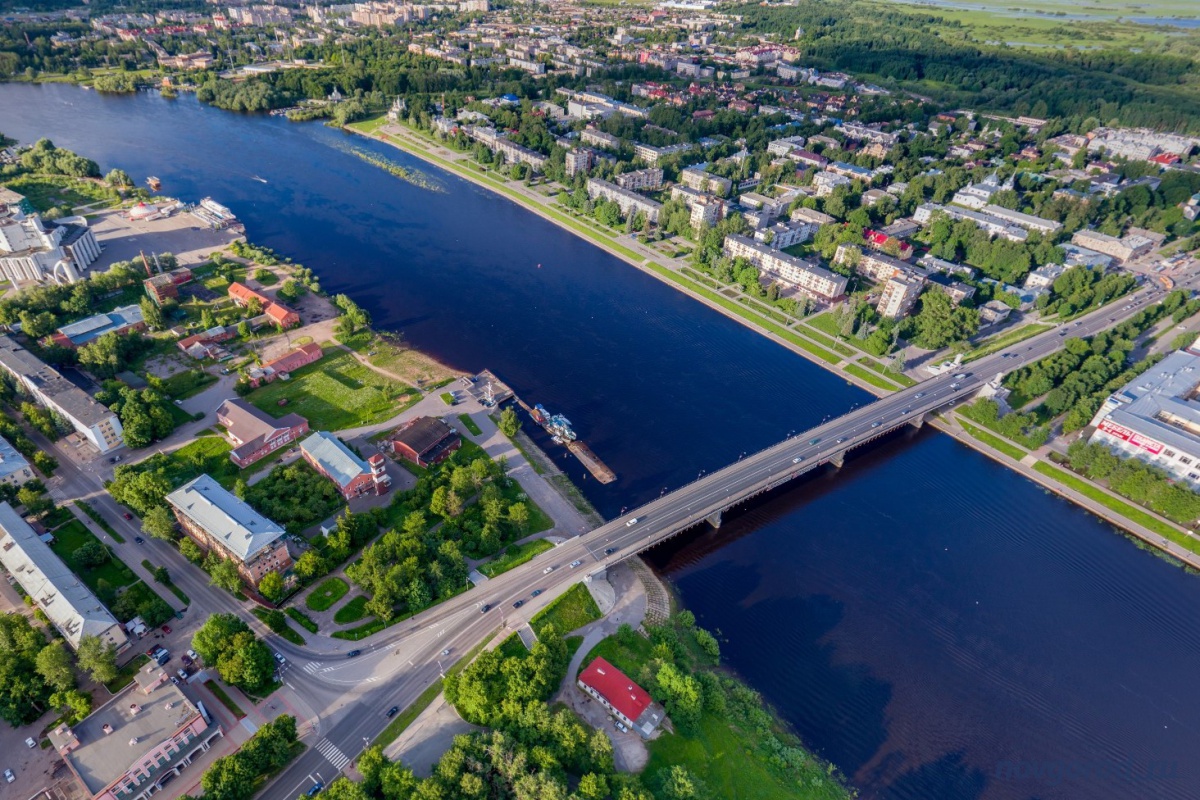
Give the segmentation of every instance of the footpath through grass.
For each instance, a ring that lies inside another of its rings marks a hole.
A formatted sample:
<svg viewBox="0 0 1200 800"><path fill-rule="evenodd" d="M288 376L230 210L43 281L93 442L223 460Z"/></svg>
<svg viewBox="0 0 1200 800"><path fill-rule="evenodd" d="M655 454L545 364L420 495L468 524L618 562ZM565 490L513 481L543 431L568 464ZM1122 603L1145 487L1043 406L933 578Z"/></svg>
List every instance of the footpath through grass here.
<svg viewBox="0 0 1200 800"><path fill-rule="evenodd" d="M475 436L479 436L482 435L482 430L474 420L469 415L464 413L459 415L459 420L469 433Z"/></svg>

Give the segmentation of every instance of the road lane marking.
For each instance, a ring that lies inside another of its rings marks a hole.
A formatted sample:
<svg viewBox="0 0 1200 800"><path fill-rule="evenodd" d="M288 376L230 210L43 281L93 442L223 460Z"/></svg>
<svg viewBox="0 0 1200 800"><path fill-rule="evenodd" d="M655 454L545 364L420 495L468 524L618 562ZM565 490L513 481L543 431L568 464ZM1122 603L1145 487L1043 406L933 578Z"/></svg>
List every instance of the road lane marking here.
<svg viewBox="0 0 1200 800"><path fill-rule="evenodd" d="M347 765L351 759L347 756L335 745L327 739L324 738L316 743L315 748L339 771Z"/></svg>

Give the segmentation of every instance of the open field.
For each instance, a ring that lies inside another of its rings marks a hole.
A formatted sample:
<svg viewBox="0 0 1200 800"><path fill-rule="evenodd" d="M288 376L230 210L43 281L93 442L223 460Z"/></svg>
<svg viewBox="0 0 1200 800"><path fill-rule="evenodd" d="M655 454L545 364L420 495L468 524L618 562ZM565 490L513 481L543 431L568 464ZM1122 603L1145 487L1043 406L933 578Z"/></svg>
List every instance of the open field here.
<svg viewBox="0 0 1200 800"><path fill-rule="evenodd" d="M320 612L328 609L342 598L349 590L349 585L339 577L331 577L319 584L307 597L305 603L309 609Z"/></svg>
<svg viewBox="0 0 1200 800"><path fill-rule="evenodd" d="M363 331L351 336L339 337L339 341L366 359L371 365L397 376L409 384L424 387L454 378L458 373L428 356L404 345L402 338L397 334L385 332Z"/></svg>
<svg viewBox="0 0 1200 800"><path fill-rule="evenodd" d="M395 415L409 402L419 397L416 391L378 374L355 360L351 354L341 350L334 350L318 361L292 373L289 381L276 381L251 392L246 398L256 407L276 417L295 412L308 420L312 429L334 431L383 421Z"/></svg>
<svg viewBox="0 0 1200 800"><path fill-rule="evenodd" d="M576 583L548 607L530 619L530 627L537 633L552 625L557 633L562 636L600 618L600 611L584 583Z"/></svg>

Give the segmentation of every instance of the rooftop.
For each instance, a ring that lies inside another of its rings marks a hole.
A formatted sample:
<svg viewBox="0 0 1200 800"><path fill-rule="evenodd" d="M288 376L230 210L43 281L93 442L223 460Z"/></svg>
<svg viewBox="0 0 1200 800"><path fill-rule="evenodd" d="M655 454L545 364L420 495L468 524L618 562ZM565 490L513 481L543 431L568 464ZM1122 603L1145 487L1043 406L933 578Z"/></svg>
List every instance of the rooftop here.
<svg viewBox="0 0 1200 800"><path fill-rule="evenodd" d="M77 647L81 638L86 635L101 635L118 625L117 621L92 592L49 547L8 502L0 502L0 563L35 601L72 647Z"/></svg>
<svg viewBox="0 0 1200 800"><path fill-rule="evenodd" d="M200 714L197 708L164 674L162 682L147 695L133 684L69 731L79 742L79 747L64 757L74 768L90 793L95 794L128 772L131 766L140 763L145 756ZM158 673L164 669L152 663L144 669ZM131 713L131 705L137 705L137 713ZM109 726L111 732L105 733L105 726Z"/></svg>
<svg viewBox="0 0 1200 800"><path fill-rule="evenodd" d="M223 546L246 561L285 534L283 527L261 515L243 501L222 487L207 474L203 474L166 496L168 502L199 525L214 538L222 542Z"/></svg>
<svg viewBox="0 0 1200 800"><path fill-rule="evenodd" d="M66 379L62 375L33 355L9 335L0 334L0 365L34 385L44 395L50 398L64 412L85 426L92 426L114 417L113 412L96 401L89 395Z"/></svg>
<svg viewBox="0 0 1200 800"><path fill-rule="evenodd" d="M348 486L353 479L361 475L370 473L370 467L333 434L325 431L319 431L304 439L300 445L301 450L317 463L329 478L342 487Z"/></svg>
<svg viewBox="0 0 1200 800"><path fill-rule="evenodd" d="M455 435L455 431L442 420L432 417L420 417L410 421L394 432L390 438L394 441L402 443L421 456L437 447L441 442L449 436Z"/></svg>
<svg viewBox="0 0 1200 800"><path fill-rule="evenodd" d="M608 662L603 657L597 657L579 676L579 681L595 690L614 708L630 720L637 721L641 715L652 703L649 693Z"/></svg>
<svg viewBox="0 0 1200 800"><path fill-rule="evenodd" d="M29 470L29 462L6 440L0 437L0 480L16 473Z"/></svg>
<svg viewBox="0 0 1200 800"><path fill-rule="evenodd" d="M1200 396L1197 391L1200 386L1200 356L1185 349L1173 353L1137 377L1110 398L1109 403L1118 403L1107 416L1112 422L1134 429L1144 437L1151 437L1160 443L1187 453L1194 453L1200 450Z"/></svg>
<svg viewBox="0 0 1200 800"><path fill-rule="evenodd" d="M127 328L145 322L139 305L129 305L106 313L98 314L62 327L57 331L77 346L83 345L111 331Z"/></svg>

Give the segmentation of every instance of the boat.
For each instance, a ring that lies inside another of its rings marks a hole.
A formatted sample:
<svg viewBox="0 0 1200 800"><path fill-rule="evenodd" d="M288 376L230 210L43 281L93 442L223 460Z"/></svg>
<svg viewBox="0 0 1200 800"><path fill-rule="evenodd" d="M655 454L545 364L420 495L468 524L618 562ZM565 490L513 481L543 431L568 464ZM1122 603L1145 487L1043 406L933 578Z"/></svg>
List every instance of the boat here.
<svg viewBox="0 0 1200 800"><path fill-rule="evenodd" d="M160 189L162 184L160 179L156 176L148 176L146 181L152 190L157 191Z"/></svg>
<svg viewBox="0 0 1200 800"><path fill-rule="evenodd" d="M557 414L550 417L544 427L554 436L561 439L566 442L574 441L577 437L576 433L572 429L570 421L561 414Z"/></svg>
<svg viewBox="0 0 1200 800"><path fill-rule="evenodd" d="M549 415L541 404L536 404L530 411L531 417L540 425L546 425L549 419Z"/></svg>

